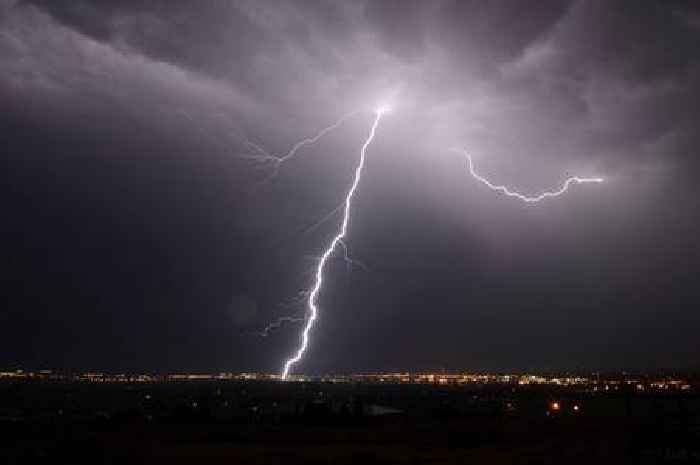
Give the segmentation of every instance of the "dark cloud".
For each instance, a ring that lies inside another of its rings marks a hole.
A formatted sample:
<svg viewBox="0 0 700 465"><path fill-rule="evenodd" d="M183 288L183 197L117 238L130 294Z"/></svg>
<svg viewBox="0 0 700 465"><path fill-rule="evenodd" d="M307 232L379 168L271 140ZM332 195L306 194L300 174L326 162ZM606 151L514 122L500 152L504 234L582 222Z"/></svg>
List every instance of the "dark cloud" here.
<svg viewBox="0 0 700 465"><path fill-rule="evenodd" d="M347 2L0 0L0 119L4 148L2 201L8 225L2 233L11 274L5 281L7 301L0 325L0 364L180 369L276 369L298 340L297 326L291 324L262 340L249 333L291 310L282 303L310 285L314 260L330 236L338 217L307 231L342 200L370 122L366 111L387 100L396 110L382 122L353 211L348 251L368 266L348 274L342 260L331 266L306 370L451 367L458 368L655 367L697 364L696 286L698 195L697 174L700 11L693 2L587 2L387 1ZM557 184L565 174L605 175L606 183L533 208L494 195L466 176L464 161L451 148L466 147L484 175L531 193ZM245 158L260 149L279 155L298 141L354 110L364 110L289 163L271 180L270 165Z"/></svg>

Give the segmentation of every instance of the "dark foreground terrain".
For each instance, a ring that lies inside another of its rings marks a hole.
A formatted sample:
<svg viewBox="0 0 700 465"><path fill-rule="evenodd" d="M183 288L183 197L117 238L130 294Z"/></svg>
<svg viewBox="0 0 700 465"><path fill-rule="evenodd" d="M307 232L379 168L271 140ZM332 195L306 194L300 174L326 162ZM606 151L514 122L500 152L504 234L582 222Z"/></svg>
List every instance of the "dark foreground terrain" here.
<svg viewBox="0 0 700 465"><path fill-rule="evenodd" d="M700 463L700 400L694 392L640 393L628 388L611 393L567 388L520 386L456 386L250 382L233 381L138 384L51 382L0 382L0 463L98 464L103 463L221 463L290 464L471 463L535 464L552 463Z"/></svg>

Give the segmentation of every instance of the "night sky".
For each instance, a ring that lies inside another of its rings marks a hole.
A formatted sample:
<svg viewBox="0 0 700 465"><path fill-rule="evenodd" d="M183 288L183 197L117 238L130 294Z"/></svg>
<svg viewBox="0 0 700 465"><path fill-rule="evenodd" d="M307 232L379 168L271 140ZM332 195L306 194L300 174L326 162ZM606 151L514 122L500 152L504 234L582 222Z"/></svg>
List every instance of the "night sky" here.
<svg viewBox="0 0 700 465"><path fill-rule="evenodd" d="M304 316L303 291L311 288L316 260L339 227L340 215L309 229L343 200L378 103L388 101L394 109L381 120L352 209L347 244L350 255L364 264L349 271L339 254L329 263L310 349L296 371L311 373L405 369L503 370L700 368L700 283L698 279L700 208L700 5L691 1L433 1L176 1L0 0L0 190L2 263L0 322L0 366L55 369L277 371L298 345L301 324L289 323L265 337L255 334L280 315ZM464 158L450 149L456 147L470 151L481 174L527 194L555 188L568 176L603 176L604 184L574 186L564 196L530 206L491 191L469 176ZM270 164L250 158L254 143L277 155L356 109L361 111L271 175Z"/></svg>

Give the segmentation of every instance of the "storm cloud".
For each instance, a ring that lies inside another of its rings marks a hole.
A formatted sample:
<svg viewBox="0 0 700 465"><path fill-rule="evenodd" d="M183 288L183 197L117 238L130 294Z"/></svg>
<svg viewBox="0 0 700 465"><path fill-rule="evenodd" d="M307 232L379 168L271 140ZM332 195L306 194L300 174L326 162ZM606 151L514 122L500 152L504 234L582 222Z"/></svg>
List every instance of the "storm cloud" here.
<svg viewBox="0 0 700 465"><path fill-rule="evenodd" d="M321 300L322 313L303 371L445 368L473 369L644 368L698 366L697 288L699 189L697 184L700 110L700 10L693 2L481 1L216 1L0 0L0 126L3 136L3 203L7 227L2 231L7 267L5 310L0 315L0 364L81 368L277 370L298 341L298 326L288 325L265 339L250 335L278 317L304 311L284 303L311 285L314 261L332 234L338 216L308 230L342 201L375 105L386 102L395 110L382 121L353 210L348 251L368 266L348 273L342 261L332 264ZM468 177L465 161L450 148L467 149L483 174L530 194L556 186L568 175L604 176L604 185L576 187L569 196L531 208L488 191ZM298 141L357 109L359 113L270 177L270 164L250 158L255 146L280 155ZM254 302L254 309L232 323L231 306L237 301Z"/></svg>

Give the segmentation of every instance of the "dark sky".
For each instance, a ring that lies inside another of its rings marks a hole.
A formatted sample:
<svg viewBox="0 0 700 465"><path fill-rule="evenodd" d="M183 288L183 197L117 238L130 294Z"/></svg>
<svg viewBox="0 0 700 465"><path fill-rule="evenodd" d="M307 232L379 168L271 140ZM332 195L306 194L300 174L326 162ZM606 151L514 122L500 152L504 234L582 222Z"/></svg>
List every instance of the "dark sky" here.
<svg viewBox="0 0 700 465"><path fill-rule="evenodd" d="M129 370L278 370L299 343L300 323L287 324L265 338L254 334L277 317L305 313L298 295L312 285L315 261L339 226L338 215L309 232L311 226L343 200L377 103L388 100L394 108L379 126L353 208L347 244L350 254L367 266L349 271L341 259L329 262L310 349L298 368L305 373L438 368L474 370L684 368L700 366L700 285L698 281L700 204L700 8L695 2L539 1L176 1L0 0L0 105L3 302L0 312L0 367ZM605 184L576 186L564 196L531 207L490 191L467 174L465 161L451 147L469 149L481 174L529 194L556 187L569 175L604 176ZM284 165L275 179L268 179L271 166L249 159L254 143L277 155L355 109L362 112Z"/></svg>

